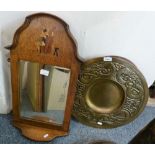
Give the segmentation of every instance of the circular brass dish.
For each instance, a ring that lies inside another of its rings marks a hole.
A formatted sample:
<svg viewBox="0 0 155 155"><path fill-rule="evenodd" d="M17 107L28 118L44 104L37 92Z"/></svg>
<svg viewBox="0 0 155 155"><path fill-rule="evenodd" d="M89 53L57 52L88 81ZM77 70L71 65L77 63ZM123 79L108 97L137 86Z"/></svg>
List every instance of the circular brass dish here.
<svg viewBox="0 0 155 155"><path fill-rule="evenodd" d="M95 112L100 113L110 113L114 111L120 107L124 101L125 93L123 89L119 84L114 81L102 79L101 80L97 80L92 83L88 89L86 93L85 100L86 104Z"/></svg>
<svg viewBox="0 0 155 155"><path fill-rule="evenodd" d="M112 60L110 61L106 61L102 58L98 58L87 61L81 66L81 70L77 86L77 91L73 108L73 113L74 117L78 119L81 122L90 126L102 128L111 128L123 125L130 122L136 118L143 110L147 102L148 98L148 89L146 81L141 73L133 63L126 59L121 57L111 56Z"/></svg>

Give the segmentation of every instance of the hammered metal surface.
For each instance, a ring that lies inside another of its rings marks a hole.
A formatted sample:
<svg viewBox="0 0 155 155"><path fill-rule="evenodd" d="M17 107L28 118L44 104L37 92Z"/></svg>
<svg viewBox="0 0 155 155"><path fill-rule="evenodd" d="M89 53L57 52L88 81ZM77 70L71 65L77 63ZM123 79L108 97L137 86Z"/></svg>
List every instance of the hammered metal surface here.
<svg viewBox="0 0 155 155"><path fill-rule="evenodd" d="M74 104L73 109L73 116L77 119L82 123L91 126L101 128L111 128L120 126L130 122L136 118L143 110L147 102L148 98L148 89L147 84L145 79L141 73L134 64L132 64L129 60L120 57L112 56L112 61L106 61L102 58L98 58L87 61L81 66L81 70L77 86L77 90Z"/></svg>

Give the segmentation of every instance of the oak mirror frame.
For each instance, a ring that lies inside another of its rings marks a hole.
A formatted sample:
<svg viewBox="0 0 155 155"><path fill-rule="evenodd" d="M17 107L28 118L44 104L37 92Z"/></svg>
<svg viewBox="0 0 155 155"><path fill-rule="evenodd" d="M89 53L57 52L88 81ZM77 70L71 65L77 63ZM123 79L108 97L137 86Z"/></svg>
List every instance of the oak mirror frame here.
<svg viewBox="0 0 155 155"><path fill-rule="evenodd" d="M45 13L38 13L26 17L25 21L22 26L18 28L14 35L13 42L11 46L5 47L10 50L11 77L12 89L13 115L13 125L21 130L23 135L33 140L38 141L47 141L51 140L56 137L61 136L67 135L68 133L71 116L72 106L74 102L74 98L76 90L76 84L80 68L81 61L77 57L77 49L76 44L69 30L69 26L61 19L53 15ZM60 119L56 119L58 115L61 115ZM28 104L28 99L32 100ZM28 107L32 107L30 112ZM65 78L67 82L63 82ZM26 92L27 96L22 92ZM56 100L59 100L57 104ZM54 105L50 104L54 102ZM63 105L59 104L63 102ZM51 118L55 116L55 119Z"/></svg>

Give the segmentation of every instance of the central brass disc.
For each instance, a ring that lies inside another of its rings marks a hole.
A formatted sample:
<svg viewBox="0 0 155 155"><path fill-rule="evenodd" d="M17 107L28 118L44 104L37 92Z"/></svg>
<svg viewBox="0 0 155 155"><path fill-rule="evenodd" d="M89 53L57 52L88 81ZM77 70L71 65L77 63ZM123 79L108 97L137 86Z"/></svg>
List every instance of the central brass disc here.
<svg viewBox="0 0 155 155"><path fill-rule="evenodd" d="M125 93L123 89L119 84L114 81L110 80L106 80L105 79L101 80L97 80L91 84L86 93L86 102L89 107L94 111L98 113L110 113L117 109L123 104L125 96Z"/></svg>

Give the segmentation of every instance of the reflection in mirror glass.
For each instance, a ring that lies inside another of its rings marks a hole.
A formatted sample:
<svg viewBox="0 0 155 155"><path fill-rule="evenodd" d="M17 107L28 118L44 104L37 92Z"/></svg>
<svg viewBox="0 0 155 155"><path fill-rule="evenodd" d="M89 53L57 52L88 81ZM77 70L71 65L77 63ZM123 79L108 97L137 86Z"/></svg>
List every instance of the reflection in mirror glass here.
<svg viewBox="0 0 155 155"><path fill-rule="evenodd" d="M45 65L37 63L25 61L20 61L20 113L21 117L27 118L39 121L42 121L50 123L59 124L59 125L63 124L65 108L66 106L68 90L70 77L70 69L49 65Z"/></svg>

